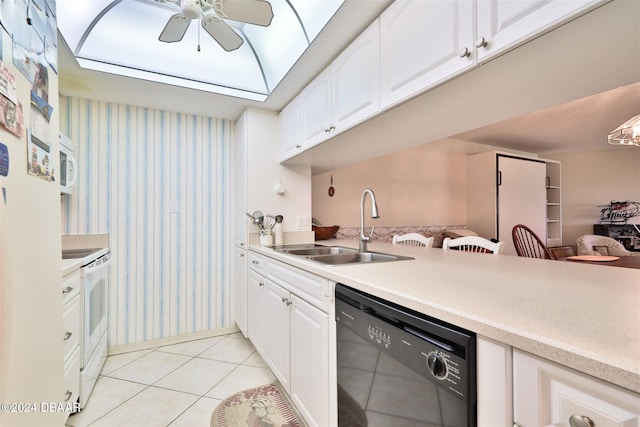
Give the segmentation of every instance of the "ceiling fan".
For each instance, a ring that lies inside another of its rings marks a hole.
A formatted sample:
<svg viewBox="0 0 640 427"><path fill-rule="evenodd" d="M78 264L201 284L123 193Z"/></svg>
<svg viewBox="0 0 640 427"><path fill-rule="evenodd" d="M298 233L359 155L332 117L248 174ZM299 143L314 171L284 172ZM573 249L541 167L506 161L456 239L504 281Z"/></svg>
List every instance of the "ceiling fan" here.
<svg viewBox="0 0 640 427"><path fill-rule="evenodd" d="M263 0L155 0L159 2L169 2L178 4L181 8L181 12L172 15L159 37L160 41L170 43L181 41L192 20L196 19L201 20L201 25L208 34L226 51L232 51L237 49L244 43L241 36L223 20L227 19L255 25L269 26L273 17L273 13L270 2Z"/></svg>

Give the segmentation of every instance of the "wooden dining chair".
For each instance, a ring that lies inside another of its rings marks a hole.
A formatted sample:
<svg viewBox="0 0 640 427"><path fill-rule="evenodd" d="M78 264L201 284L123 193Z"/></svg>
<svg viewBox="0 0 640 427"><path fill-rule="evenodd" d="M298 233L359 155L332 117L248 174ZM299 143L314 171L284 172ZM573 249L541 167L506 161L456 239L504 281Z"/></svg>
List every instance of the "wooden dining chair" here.
<svg viewBox="0 0 640 427"><path fill-rule="evenodd" d="M512 228L512 236L517 255L523 257L555 260L556 258L536 234L535 232L525 225L519 224Z"/></svg>
<svg viewBox="0 0 640 427"><path fill-rule="evenodd" d="M434 237L427 237L421 234L417 233L407 233L402 235L394 235L392 241L393 244L398 244L410 246L418 246L431 248L433 245Z"/></svg>
<svg viewBox="0 0 640 427"><path fill-rule="evenodd" d="M499 255L503 249L504 242L494 242L479 236L464 236L458 238L452 239L448 237L443 240L443 245L442 247L444 251L448 251L450 249L456 249L461 251L483 253L490 253L495 255Z"/></svg>

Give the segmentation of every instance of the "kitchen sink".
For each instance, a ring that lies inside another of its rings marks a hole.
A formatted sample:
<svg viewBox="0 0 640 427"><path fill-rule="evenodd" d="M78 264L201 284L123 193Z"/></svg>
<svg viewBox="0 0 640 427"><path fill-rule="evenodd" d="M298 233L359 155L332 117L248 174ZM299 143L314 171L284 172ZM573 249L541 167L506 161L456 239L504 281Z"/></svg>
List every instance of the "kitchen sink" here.
<svg viewBox="0 0 640 427"><path fill-rule="evenodd" d="M375 252L359 252L357 249L338 246L326 246L313 244L311 245L300 245L275 247L275 250L292 255L299 256L326 265L344 265L363 264L385 262L415 259L411 257Z"/></svg>
<svg viewBox="0 0 640 427"><path fill-rule="evenodd" d="M316 248L304 249L293 249L288 251L289 254L296 255L316 256L317 255L334 255L349 254L358 253L357 249L346 248L342 247L314 247Z"/></svg>

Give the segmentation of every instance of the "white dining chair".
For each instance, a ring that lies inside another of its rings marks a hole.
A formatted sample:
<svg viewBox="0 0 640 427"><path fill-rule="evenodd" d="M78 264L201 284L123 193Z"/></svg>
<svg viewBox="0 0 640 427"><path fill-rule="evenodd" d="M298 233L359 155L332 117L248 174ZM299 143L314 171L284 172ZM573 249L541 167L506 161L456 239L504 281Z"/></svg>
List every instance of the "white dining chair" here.
<svg viewBox="0 0 640 427"><path fill-rule="evenodd" d="M421 234L417 233L407 233L402 235L394 235L392 241L393 244L398 244L410 246L416 246L432 248L433 246L434 237L427 237Z"/></svg>
<svg viewBox="0 0 640 427"><path fill-rule="evenodd" d="M498 255L503 251L504 242L494 242L479 236L466 236L453 239L447 237L443 241L442 249L445 251L452 249L469 252L486 253L490 253L494 255Z"/></svg>

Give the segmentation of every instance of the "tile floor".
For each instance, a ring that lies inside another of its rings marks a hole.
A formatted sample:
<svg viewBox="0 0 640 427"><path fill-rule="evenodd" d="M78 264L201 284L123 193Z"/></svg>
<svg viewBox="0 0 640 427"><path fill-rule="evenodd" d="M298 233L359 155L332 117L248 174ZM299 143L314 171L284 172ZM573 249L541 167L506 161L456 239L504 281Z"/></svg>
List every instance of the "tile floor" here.
<svg viewBox="0 0 640 427"><path fill-rule="evenodd" d="M225 398L238 391L272 382L274 378L250 342L239 333L203 339L108 357L88 403L82 411L69 417L66 426L79 427L116 427L187 427L208 427L215 407Z"/></svg>

